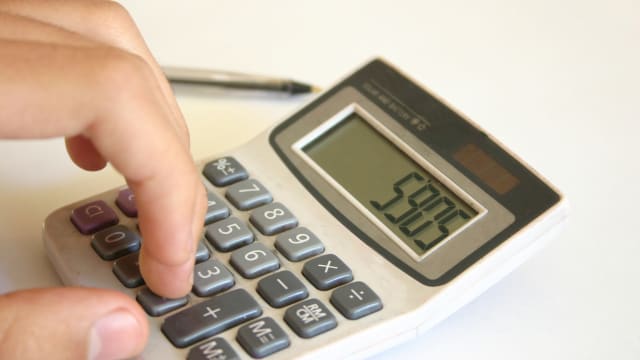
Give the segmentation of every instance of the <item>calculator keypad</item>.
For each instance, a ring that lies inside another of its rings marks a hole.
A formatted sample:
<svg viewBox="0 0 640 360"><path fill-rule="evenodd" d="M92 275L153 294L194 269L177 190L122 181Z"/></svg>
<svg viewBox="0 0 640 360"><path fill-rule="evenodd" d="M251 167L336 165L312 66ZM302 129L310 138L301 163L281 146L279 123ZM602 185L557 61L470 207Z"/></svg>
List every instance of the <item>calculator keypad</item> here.
<svg viewBox="0 0 640 360"><path fill-rule="evenodd" d="M160 329L173 345L180 348L191 347L186 359L235 359L242 358L233 347L238 345L253 358L262 358L291 346L293 333L303 339L318 336L340 325L329 304L347 319L355 320L380 310L383 305L379 297L362 281L353 282L352 270L335 254L324 254L325 247L320 238L304 226L298 227L299 219L283 204L274 200L272 194L258 180L251 178L245 168L233 157L224 157L210 162L204 166L203 174L214 186L221 187L227 201L213 191L209 190L204 236L197 246L192 295L177 299L168 299L154 295L144 284L138 264L138 252L141 241L139 232L117 224L119 220L116 213L103 200L91 202L72 210L71 221L82 234L94 234L90 244L101 258L114 261L113 272L123 285L130 288L142 287L137 291L136 299L150 316L165 316ZM129 189L123 189L118 194L114 203L127 217L136 217L134 198ZM221 337L212 337L238 325L234 345ZM277 317L257 303L260 298L270 307L283 309L284 314ZM331 291L330 300L326 303L312 295L318 291ZM255 281L252 295L248 286L237 286L237 282ZM301 263L302 271L290 271L295 262Z"/></svg>

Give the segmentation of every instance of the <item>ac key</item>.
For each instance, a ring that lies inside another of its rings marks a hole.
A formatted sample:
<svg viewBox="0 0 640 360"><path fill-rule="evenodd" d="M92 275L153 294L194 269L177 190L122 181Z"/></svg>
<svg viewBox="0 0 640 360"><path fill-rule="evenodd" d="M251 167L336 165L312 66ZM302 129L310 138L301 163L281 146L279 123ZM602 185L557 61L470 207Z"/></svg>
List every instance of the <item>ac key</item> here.
<svg viewBox="0 0 640 360"><path fill-rule="evenodd" d="M352 281L353 277L351 269L339 258L333 254L326 254L315 258L305 263L302 272L305 277L317 288L320 290L327 290Z"/></svg>

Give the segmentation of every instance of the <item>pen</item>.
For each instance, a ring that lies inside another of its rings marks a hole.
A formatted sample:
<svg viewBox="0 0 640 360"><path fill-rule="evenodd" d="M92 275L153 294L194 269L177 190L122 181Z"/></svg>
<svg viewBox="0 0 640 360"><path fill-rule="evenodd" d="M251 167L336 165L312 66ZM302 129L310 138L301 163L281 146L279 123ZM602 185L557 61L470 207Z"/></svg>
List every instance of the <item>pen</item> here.
<svg viewBox="0 0 640 360"><path fill-rule="evenodd" d="M292 95L310 93L319 91L319 89L311 85L289 79L278 78L265 76L213 70L165 66L161 68L168 80L173 83L181 84L204 85L235 89L271 91L280 92Z"/></svg>

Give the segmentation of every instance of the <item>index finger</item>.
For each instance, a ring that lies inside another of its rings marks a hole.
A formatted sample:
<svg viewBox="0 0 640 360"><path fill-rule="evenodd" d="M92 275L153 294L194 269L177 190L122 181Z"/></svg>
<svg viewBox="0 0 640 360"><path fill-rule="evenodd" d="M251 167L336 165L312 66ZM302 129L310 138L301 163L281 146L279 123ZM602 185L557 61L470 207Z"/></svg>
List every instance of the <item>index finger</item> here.
<svg viewBox="0 0 640 360"><path fill-rule="evenodd" d="M147 284L160 296L178 297L188 292L191 286L196 237L204 223L205 192L191 157L171 122L172 113L164 103L164 97L156 82L147 62L136 56L118 49L103 46L83 47L46 44L36 42L0 41L0 117L0 134L15 138L83 135L90 139L99 153L124 175L135 194L139 205L140 224L144 242L140 257L141 270Z"/></svg>

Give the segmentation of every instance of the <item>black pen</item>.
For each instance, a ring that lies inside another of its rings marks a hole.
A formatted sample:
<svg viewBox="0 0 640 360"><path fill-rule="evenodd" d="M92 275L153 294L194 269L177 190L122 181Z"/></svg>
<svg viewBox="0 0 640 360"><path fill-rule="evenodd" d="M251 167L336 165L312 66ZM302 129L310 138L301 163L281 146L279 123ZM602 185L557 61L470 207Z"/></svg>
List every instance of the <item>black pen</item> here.
<svg viewBox="0 0 640 360"><path fill-rule="evenodd" d="M248 90L272 91L284 93L291 95L302 94L320 91L317 87L289 79L276 78L272 77L231 72L201 69L176 67L170 67L166 66L161 68L165 75L170 82L180 84L202 85L226 88Z"/></svg>

